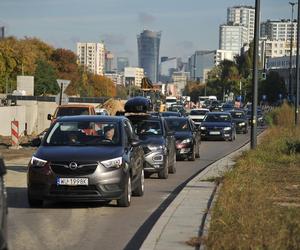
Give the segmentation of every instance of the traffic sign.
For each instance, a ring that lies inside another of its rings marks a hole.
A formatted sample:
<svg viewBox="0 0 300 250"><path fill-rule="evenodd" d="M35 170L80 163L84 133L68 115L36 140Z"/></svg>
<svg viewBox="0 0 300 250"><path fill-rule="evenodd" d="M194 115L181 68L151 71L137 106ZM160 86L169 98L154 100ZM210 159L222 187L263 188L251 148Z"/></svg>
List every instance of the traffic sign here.
<svg viewBox="0 0 300 250"><path fill-rule="evenodd" d="M57 78L57 82L60 88L62 88L62 92L64 92L66 88L67 88L71 81L70 80L58 79Z"/></svg>
<svg viewBox="0 0 300 250"><path fill-rule="evenodd" d="M66 94L62 94L61 103L60 102L60 94L57 94L55 97L55 101L57 105L59 105L68 104L69 100L69 98Z"/></svg>

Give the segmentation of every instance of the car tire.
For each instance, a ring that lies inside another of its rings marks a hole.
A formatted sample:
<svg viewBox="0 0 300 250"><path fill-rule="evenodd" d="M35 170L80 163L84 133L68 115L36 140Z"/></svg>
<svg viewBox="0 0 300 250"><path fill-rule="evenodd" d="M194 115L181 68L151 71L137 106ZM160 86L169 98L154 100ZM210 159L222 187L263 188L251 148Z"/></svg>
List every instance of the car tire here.
<svg viewBox="0 0 300 250"><path fill-rule="evenodd" d="M164 165L163 169L161 169L158 173L158 178L161 179L167 179L168 177L169 170L169 166L168 166L169 164L168 157L166 157L166 161Z"/></svg>
<svg viewBox="0 0 300 250"><path fill-rule="evenodd" d="M120 199L117 200L117 205L120 207L129 207L131 202L131 177L129 173L128 174L125 184L124 191Z"/></svg>
<svg viewBox="0 0 300 250"><path fill-rule="evenodd" d="M138 186L134 189L136 190L133 190L132 195L141 197L142 195L143 197L144 191L144 178L145 178L144 174L144 170L142 169L138 182Z"/></svg>
<svg viewBox="0 0 300 250"><path fill-rule="evenodd" d="M152 174L153 173L145 172L144 173L144 177L146 178L150 178L150 177Z"/></svg>
<svg viewBox="0 0 300 250"><path fill-rule="evenodd" d="M200 146L198 143L196 153L195 154L195 158L200 158Z"/></svg>
<svg viewBox="0 0 300 250"><path fill-rule="evenodd" d="M42 207L43 205L43 200L37 199L32 198L30 194L28 194L28 202L30 207L35 208Z"/></svg>
<svg viewBox="0 0 300 250"><path fill-rule="evenodd" d="M174 155L173 159L174 157L172 165L169 167L169 173L174 174L176 173L176 156L174 153Z"/></svg>
<svg viewBox="0 0 300 250"><path fill-rule="evenodd" d="M195 151L195 147L194 145L193 150L191 156L188 157L188 160L191 161L195 161L196 156L194 155L196 155Z"/></svg>

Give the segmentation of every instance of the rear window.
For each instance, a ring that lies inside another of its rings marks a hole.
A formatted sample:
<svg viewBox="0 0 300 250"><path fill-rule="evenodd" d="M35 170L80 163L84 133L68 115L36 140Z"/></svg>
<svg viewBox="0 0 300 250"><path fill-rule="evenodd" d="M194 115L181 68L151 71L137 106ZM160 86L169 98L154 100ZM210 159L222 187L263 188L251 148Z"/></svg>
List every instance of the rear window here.
<svg viewBox="0 0 300 250"><path fill-rule="evenodd" d="M191 110L190 115L204 115L209 111L202 110Z"/></svg>
<svg viewBox="0 0 300 250"><path fill-rule="evenodd" d="M89 115L89 108L87 107L60 107L57 112L56 117L64 116L68 116L85 115Z"/></svg>
<svg viewBox="0 0 300 250"><path fill-rule="evenodd" d="M231 119L230 115L222 114L208 114L204 120L206 122L230 122L231 120Z"/></svg>
<svg viewBox="0 0 300 250"><path fill-rule="evenodd" d="M150 120L131 120L134 130L137 135L151 135L149 136L158 135L162 135L162 128L161 123L160 121Z"/></svg>

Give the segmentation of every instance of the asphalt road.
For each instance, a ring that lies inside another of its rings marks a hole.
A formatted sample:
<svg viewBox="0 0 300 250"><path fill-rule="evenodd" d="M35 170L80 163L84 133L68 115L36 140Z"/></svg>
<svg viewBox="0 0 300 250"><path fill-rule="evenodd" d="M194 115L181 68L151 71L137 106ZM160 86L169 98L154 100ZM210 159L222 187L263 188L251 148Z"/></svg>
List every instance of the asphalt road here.
<svg viewBox="0 0 300 250"><path fill-rule="evenodd" d="M169 175L169 179L165 180L157 179L154 174L150 179L146 179L145 188L145 193L143 197L133 197L131 207L127 208L118 208L113 201L108 205L96 203L53 203L48 202L44 208L29 208L26 197L26 160L24 159L18 164L8 164L8 173L6 178L6 182L8 197L9 213L8 220L8 230L9 246L11 250L20 249L41 249L45 250L50 249L70 249L74 250L79 249L137 249L143 241L155 221L180 190L180 188L185 181L211 163L244 145L249 138L249 134L245 135L238 135L237 140L233 142L215 141L206 141L201 143L201 159L196 159L196 162L182 161L177 162L177 173L173 175Z"/></svg>

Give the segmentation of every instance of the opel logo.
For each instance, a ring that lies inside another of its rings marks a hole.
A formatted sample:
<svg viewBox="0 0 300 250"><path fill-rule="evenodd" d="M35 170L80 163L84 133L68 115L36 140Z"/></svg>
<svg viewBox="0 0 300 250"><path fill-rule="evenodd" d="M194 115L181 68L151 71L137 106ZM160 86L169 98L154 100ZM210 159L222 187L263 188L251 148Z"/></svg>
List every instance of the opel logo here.
<svg viewBox="0 0 300 250"><path fill-rule="evenodd" d="M76 170L78 167L77 163L76 162L72 162L69 164L69 168L72 170Z"/></svg>

